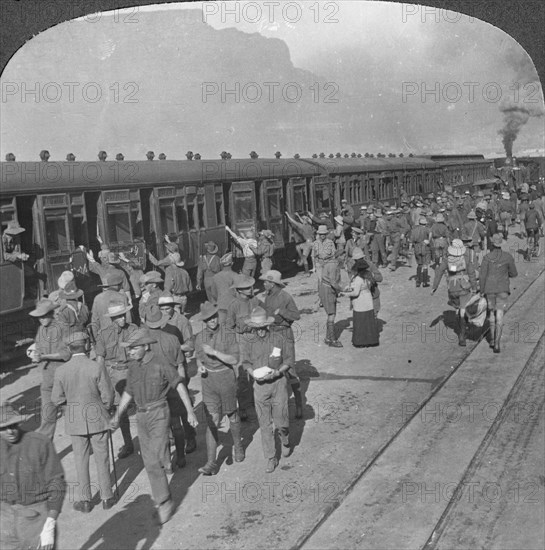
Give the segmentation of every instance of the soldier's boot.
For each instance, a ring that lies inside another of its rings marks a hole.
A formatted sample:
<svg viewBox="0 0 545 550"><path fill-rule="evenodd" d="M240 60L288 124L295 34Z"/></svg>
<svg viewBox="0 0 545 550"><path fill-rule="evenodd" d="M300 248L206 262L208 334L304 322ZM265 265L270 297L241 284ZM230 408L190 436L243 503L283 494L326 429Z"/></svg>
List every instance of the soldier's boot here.
<svg viewBox="0 0 545 550"><path fill-rule="evenodd" d="M299 419L302 418L303 414L303 403L302 394L300 389L300 385L299 383L298 387L293 387L293 390L296 410L295 414L295 418Z"/></svg>
<svg viewBox="0 0 545 550"><path fill-rule="evenodd" d="M324 341L324 343L328 345L333 341L334 337L334 323L327 322L326 325L326 335Z"/></svg>
<svg viewBox="0 0 545 550"><path fill-rule="evenodd" d="M422 278L422 266L418 265L420 266L417 266L416 277L416 287L420 287L421 286Z"/></svg>
<svg viewBox="0 0 545 550"><path fill-rule="evenodd" d="M236 413L229 417L230 423L230 427L231 435L233 440L234 460L236 462L240 462L244 461L245 457L245 452L242 441L242 429L241 422Z"/></svg>
<svg viewBox="0 0 545 550"><path fill-rule="evenodd" d="M134 450L130 429L130 422L126 411L120 418L119 424L123 439L124 444L119 450L118 454L118 458L121 459L125 458L133 454Z"/></svg>
<svg viewBox="0 0 545 550"><path fill-rule="evenodd" d="M207 457L207 461L204 466L198 469L199 472L206 476L216 475L218 471L218 468L216 460L217 444L217 428L213 428L216 433L215 436L209 426L207 427L206 434Z"/></svg>
<svg viewBox="0 0 545 550"><path fill-rule="evenodd" d="M175 445L176 451L176 465L178 468L182 468L186 466L185 451L185 446L186 442L183 427L171 427Z"/></svg>
<svg viewBox="0 0 545 550"><path fill-rule="evenodd" d="M495 333L496 329L495 322L495 315L493 311L492 311L490 315L489 324L489 331L487 336L487 340L490 348L494 348L495 342Z"/></svg>
<svg viewBox="0 0 545 550"><path fill-rule="evenodd" d="M429 283L428 268L426 267L427 268L423 268L422 275L422 279L423 287L428 287L430 286Z"/></svg>
<svg viewBox="0 0 545 550"><path fill-rule="evenodd" d="M329 335L330 333L328 345L331 347L335 347L338 348L343 347L342 343L338 341L335 332L335 327L334 323L327 323L327 328Z"/></svg>
<svg viewBox="0 0 545 550"><path fill-rule="evenodd" d="M500 341L502 333L503 325L497 324L495 333L494 344L493 352L499 354L500 352Z"/></svg>
<svg viewBox="0 0 545 550"><path fill-rule="evenodd" d="M466 345L466 323L465 316L459 316L459 333L458 337L459 341L459 346L461 346L465 347Z"/></svg>

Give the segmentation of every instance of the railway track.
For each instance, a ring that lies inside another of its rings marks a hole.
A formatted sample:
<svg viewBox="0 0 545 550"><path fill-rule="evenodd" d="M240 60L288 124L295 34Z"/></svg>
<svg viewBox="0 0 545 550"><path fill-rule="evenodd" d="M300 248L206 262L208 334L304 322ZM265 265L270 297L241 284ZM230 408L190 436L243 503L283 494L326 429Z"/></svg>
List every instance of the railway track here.
<svg viewBox="0 0 545 550"><path fill-rule="evenodd" d="M486 335L481 338L461 359L444 379L434 387L412 415L386 443L376 452L372 458L356 475L345 489L338 496L338 500L330 505L317 520L312 529L301 535L291 547L291 550L303 548L325 548L329 546L320 544L323 540L320 535L329 531L338 534L339 524L346 527L347 521L332 522L333 516L367 479L370 473L380 460L385 457L415 423L432 400L441 394L449 382L455 381L461 370ZM437 550L442 534L448 525L457 501L464 486L464 482L477 468L482 460L482 456L500 426L513 400L518 396L526 378L532 373L536 363L535 359L542 350L544 334L543 325L539 325L540 340L510 390L508 395L494 421L489 428L463 474L451 498L423 544L418 545L425 550ZM540 293L539 285L543 286L543 274L545 270L541 269L536 278L517 298L508 308L507 313L513 310L534 292ZM338 547L351 547L341 539ZM543 393L535 398L541 401L541 411L543 404ZM381 548L387 548L389 544L383 544ZM541 301L536 303L543 304L543 295Z"/></svg>

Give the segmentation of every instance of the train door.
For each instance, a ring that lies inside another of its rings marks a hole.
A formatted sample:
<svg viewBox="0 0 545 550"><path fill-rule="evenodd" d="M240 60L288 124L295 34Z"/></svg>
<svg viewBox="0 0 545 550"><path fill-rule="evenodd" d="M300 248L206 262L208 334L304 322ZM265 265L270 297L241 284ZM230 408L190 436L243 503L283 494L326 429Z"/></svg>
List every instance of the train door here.
<svg viewBox="0 0 545 550"><path fill-rule="evenodd" d="M4 245L0 249L0 279L2 283L0 286L0 314L10 313L21 309L23 305L24 295L24 269L22 261L9 261L4 254ZM19 221L17 215L15 198L0 199L0 217L1 233L3 234L10 221ZM23 246L22 251L26 250ZM20 221L19 224L24 227Z"/></svg>
<svg viewBox="0 0 545 550"><path fill-rule="evenodd" d="M318 215L322 212L331 212L334 208L334 202L336 182L330 180L329 176L325 175L326 176L316 176L313 178L311 186L313 191L312 196L312 211L314 215Z"/></svg>
<svg viewBox="0 0 545 550"><path fill-rule="evenodd" d="M307 182L306 178L292 178L288 181L286 198L287 200L287 209L292 215L296 212L301 213L305 213L310 209Z"/></svg>
<svg viewBox="0 0 545 550"><path fill-rule="evenodd" d="M70 195L64 193L38 196L34 206L33 216L35 227L39 229L36 233L37 257L37 271L46 276L46 283L49 293L56 288L56 281L69 264L71 255L74 248L74 238L70 207Z"/></svg>
<svg viewBox="0 0 545 550"><path fill-rule="evenodd" d="M282 192L282 184L281 180L266 180L262 183L261 190L261 205L262 218L265 223L266 228L273 232L275 241L274 240L275 247L280 248L284 247L284 205L284 200Z"/></svg>
<svg viewBox="0 0 545 550"><path fill-rule="evenodd" d="M257 205L255 187L255 182L250 181L244 182L236 182L232 183L230 191L230 217L232 225L231 229L238 234L250 228L256 228L257 220Z"/></svg>

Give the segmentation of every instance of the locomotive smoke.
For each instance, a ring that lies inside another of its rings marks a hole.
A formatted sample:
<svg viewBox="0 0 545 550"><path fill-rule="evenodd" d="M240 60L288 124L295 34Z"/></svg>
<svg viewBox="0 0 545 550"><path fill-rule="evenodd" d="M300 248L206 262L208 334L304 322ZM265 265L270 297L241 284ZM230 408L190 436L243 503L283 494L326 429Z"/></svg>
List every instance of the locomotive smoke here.
<svg viewBox="0 0 545 550"><path fill-rule="evenodd" d="M515 102L514 97L507 98L500 103L499 109L504 114L503 126L497 133L501 135L507 159L513 156L513 145L521 129L531 117L540 117L544 115L543 102L540 83L533 64L529 56L518 47L512 47L507 53L507 60L515 71L516 82L520 88L520 94ZM536 89L540 94L535 94Z"/></svg>

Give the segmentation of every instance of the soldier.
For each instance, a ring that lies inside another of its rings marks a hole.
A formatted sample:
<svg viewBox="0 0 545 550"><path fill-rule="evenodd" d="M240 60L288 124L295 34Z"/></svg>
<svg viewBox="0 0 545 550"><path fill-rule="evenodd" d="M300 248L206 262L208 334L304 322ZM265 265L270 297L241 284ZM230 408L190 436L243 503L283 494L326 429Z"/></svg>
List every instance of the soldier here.
<svg viewBox="0 0 545 550"><path fill-rule="evenodd" d="M188 385L185 356L182 351L179 341L175 333L163 329L167 324L158 305L153 304L147 309L144 321L145 325L149 330L150 337L157 341L151 344L150 349L154 356L162 359L181 380L186 389ZM188 438L195 439L195 433L187 421L187 412L184 408L184 404L178 393L174 388L170 388L166 395L170 416L170 426L176 447L176 459L175 463L178 468L182 468L186 466L185 452L186 438L186 429ZM166 473L173 473L168 449L163 459L163 463ZM187 427L185 430L182 424L184 417Z"/></svg>
<svg viewBox="0 0 545 550"><path fill-rule="evenodd" d="M264 456L267 461L266 473L272 473L278 464L276 453L274 431L278 428L281 444L281 453L283 457L288 457L291 452L289 439L288 392L288 383L285 375L293 366L290 353L286 348L286 341L270 330L275 318L266 315L266 311L259 307L253 310L250 318L245 321L255 334L244 350L242 361L243 368L254 378L254 396L260 429ZM260 376L263 367L268 367L267 372L264 376Z"/></svg>
<svg viewBox="0 0 545 550"><path fill-rule="evenodd" d="M218 316L220 325L223 326L226 319L228 306L235 297L232 286L237 279L237 274L232 270L233 258L232 253L226 253L220 260L223 270L213 276L211 290L212 302L218 309Z"/></svg>
<svg viewBox="0 0 545 550"><path fill-rule="evenodd" d="M131 361L126 387L115 415L111 422L111 428L116 429L119 424L119 418L134 398L137 408L136 419L142 457L151 486L152 495L158 507L159 523L166 523L172 515L173 507L165 469L167 466L161 462L168 450L169 413L166 397L169 387L177 390L188 412L189 423L195 428L198 423L189 396L181 378L158 357L151 352L150 345L157 342L146 329L138 329L121 346L129 348L128 354Z"/></svg>
<svg viewBox="0 0 545 550"><path fill-rule="evenodd" d="M212 241L204 242L206 253L200 256L197 270L196 285L196 290L202 290L203 286L206 292L207 300L211 301L211 291L213 276L221 271L222 268L218 254L217 256L218 248L217 244Z"/></svg>
<svg viewBox="0 0 545 550"><path fill-rule="evenodd" d="M386 246L386 237L389 233L389 225L387 220L383 216L381 212L377 212L375 215L377 219L373 239L370 248L372 255L372 260L375 265L385 267L388 265Z"/></svg>
<svg viewBox="0 0 545 550"><path fill-rule="evenodd" d="M131 288L127 275L120 267L120 259L118 254L104 251L101 255L101 265L94 258L93 252L91 250L87 255L89 262L89 270L99 276L103 282L105 282L107 275L111 273L121 275L122 279L121 289L126 295L130 304L131 294L130 292Z"/></svg>
<svg viewBox="0 0 545 550"><path fill-rule="evenodd" d="M510 288L509 279L518 276L513 256L500 248L503 242L502 237L499 233L493 236L491 240L492 249L483 259L480 274L480 288L481 294L487 298L490 328L489 337L489 343L495 353L500 353L500 341L502 333L504 313L507 305L507 300L510 293Z"/></svg>
<svg viewBox="0 0 545 550"><path fill-rule="evenodd" d="M405 218L400 211L396 209L391 212L396 216L390 220L389 231L390 240L392 247L390 267L391 272L397 270L397 260L402 240L405 239L405 235L409 232L410 228Z"/></svg>
<svg viewBox="0 0 545 550"><path fill-rule="evenodd" d="M164 282L164 290L169 292L174 296L181 297L181 305L182 313L184 313L187 302L188 294L193 291L193 286L188 272L182 267L186 264L181 259L179 253L172 253L170 256L171 263L166 268Z"/></svg>
<svg viewBox="0 0 545 550"><path fill-rule="evenodd" d="M238 356L241 357L243 349L247 339L247 333L251 332L245 323L245 320L250 317L251 311L260 304L259 300L253 296L253 288L255 283L255 279L243 275L239 275L233 286L236 295L233 301L228 305L225 326L226 331L231 333L231 335L238 345L239 352ZM252 394L251 381L246 372L239 368L237 382L237 397L239 405L239 416L242 421L247 420L247 411L253 403Z"/></svg>
<svg viewBox="0 0 545 550"><path fill-rule="evenodd" d="M242 273L253 278L257 265L257 261L256 257L257 249L257 242L255 239L255 231L252 229L247 230L245 234L245 238L238 236L226 225L226 229L232 237L237 245L243 250L244 262L242 269Z"/></svg>
<svg viewBox="0 0 545 550"><path fill-rule="evenodd" d="M240 419L237 410L237 402L236 397L237 385L235 368L238 362L238 350L235 341L226 334L224 327L219 325L218 309L209 302L200 305L200 316L205 325L202 331L197 335L195 344L198 370L202 378L203 403L207 421L206 439L207 451L207 463L198 470L204 475L215 475L218 471L216 456L218 441L218 429L224 416L228 416L234 449L234 462L242 462L245 458L245 451L242 443Z"/></svg>
<svg viewBox="0 0 545 550"><path fill-rule="evenodd" d="M472 210L467 214L468 221L463 225L462 235L466 234L471 238L473 250L479 259L481 253L484 249L484 241L486 234L485 228L477 219L476 213ZM479 262L477 259L477 266Z"/></svg>
<svg viewBox="0 0 545 550"><path fill-rule="evenodd" d="M61 305L56 312L57 320L63 327L65 334L69 334L73 332L85 332L90 316L89 310L85 303L79 301L83 296L83 290L77 288L73 281L66 285L64 289L60 292L59 297Z"/></svg>
<svg viewBox="0 0 545 550"><path fill-rule="evenodd" d="M324 265L322 277L318 289L321 302L327 315L326 328L326 335L324 341L327 346L338 348L343 347L342 343L338 341L338 338L335 331L335 324L337 297L341 295L341 288L340 284L341 280L340 271L340 267L338 262L329 262Z"/></svg>
<svg viewBox="0 0 545 550"><path fill-rule="evenodd" d="M533 201L529 206L528 210L521 221L524 225L527 238L526 260L530 260L532 256L537 256L539 247L540 230L543 224L543 219L540 213L536 208Z"/></svg>
<svg viewBox="0 0 545 550"><path fill-rule="evenodd" d="M264 281L264 286L266 294L263 306L268 316L273 316L273 323L270 327L271 332L279 336L284 342L284 359L291 367L286 375L294 393L296 409L296 418L302 418L302 397L300 389L300 382L295 371L295 337L291 327L294 322L299 320L301 316L292 296L284 290L285 284L281 279L281 273L275 270L271 270L261 276L260 280Z"/></svg>
<svg viewBox="0 0 545 550"><path fill-rule="evenodd" d="M259 238L257 244L257 250L256 255L261 258L260 268L260 272L263 273L272 269L273 262L272 261L272 257L275 249L274 244L274 234L269 229L265 229L260 232Z"/></svg>
<svg viewBox="0 0 545 550"><path fill-rule="evenodd" d="M105 280L102 285L103 291L95 297L92 308L91 315L91 324L90 329L92 341L94 342L99 331L112 324L111 318L106 315L111 302L122 303L127 307L129 304L126 294L120 291L123 283L123 277L121 272L111 272L106 275ZM130 322L131 319L129 310L127 313L127 322Z"/></svg>
<svg viewBox="0 0 545 550"><path fill-rule="evenodd" d="M449 231L446 225L444 215L440 213L435 217L435 222L431 227L431 237L433 246L432 251L434 263L434 269L439 265L446 252L449 240Z"/></svg>
<svg viewBox="0 0 545 550"><path fill-rule="evenodd" d="M514 214L513 204L510 200L510 196L508 192L502 192L502 199L500 199L498 204L498 208L500 223L503 228L503 238L506 239L508 238L508 228L511 223L513 212Z"/></svg>
<svg viewBox="0 0 545 550"><path fill-rule="evenodd" d="M312 256L313 270L317 274L318 283L320 283L325 262L336 261L335 256L336 251L334 242L328 238L329 232L325 225L320 225L316 233L316 239L313 244L312 251Z"/></svg>
<svg viewBox="0 0 545 550"><path fill-rule="evenodd" d="M344 223L351 226L354 222L354 210L352 206L348 204L347 199L341 199L341 208L340 213L343 218Z"/></svg>
<svg viewBox="0 0 545 550"><path fill-rule="evenodd" d="M421 284L425 287L429 287L428 267L431 260L431 252L430 243L432 236L431 230L427 226L427 220L425 217L421 217L419 221L419 226L415 227L411 230L410 237L411 241L413 244L415 256L417 264L416 281L416 285L417 289Z"/></svg>
<svg viewBox="0 0 545 550"><path fill-rule="evenodd" d="M139 305L139 313L140 319L144 319L146 315L147 309L153 305L157 305L162 291L159 286L163 281L159 272L155 271L151 271L144 274L141 280L144 288Z"/></svg>
<svg viewBox="0 0 545 550"><path fill-rule="evenodd" d="M109 429L110 418L108 412L113 403L114 392L109 378L103 366L88 358L88 334L83 332L74 332L69 337L69 346L72 356L70 360L57 368L51 398L53 403L58 406L66 404L65 421L65 433L71 436L72 447L74 454L79 492L79 500L72 505L75 510L88 514L93 508L89 469L89 461L92 448L98 479L103 508L108 511L115 503L110 481L108 443L110 434Z"/></svg>
<svg viewBox="0 0 545 550"><path fill-rule="evenodd" d="M303 266L307 277L311 275L309 270L308 259L312 249L312 244L314 240L314 231L311 220L306 216L299 217L300 223L295 220L288 212L285 212L287 219L294 229L294 234L296 241L296 249L299 256L298 265Z"/></svg>
<svg viewBox="0 0 545 550"><path fill-rule="evenodd" d="M119 406L119 402L125 388L129 365L126 347L121 347L121 343L126 341L139 328L134 324L127 322L127 314L132 307L121 302L111 302L106 314L111 320L111 324L98 332L95 347L96 360L98 364L105 367L115 390L114 406ZM128 415L125 413L120 416L119 423L124 444L119 450L117 457L123 459L131 455L134 451Z"/></svg>
<svg viewBox="0 0 545 550"><path fill-rule="evenodd" d="M54 550L56 523L62 507L66 488L61 462L50 439L44 435L34 432L26 432L18 426L27 419L16 412L11 404L5 402L0 408L0 506L0 547L5 550L38 548L42 550Z"/></svg>
<svg viewBox="0 0 545 550"><path fill-rule="evenodd" d="M8 261L14 262L18 260L23 261L28 260L29 255L21 251L20 235L25 231L25 228L21 227L17 221L11 219L8 224L2 235L2 243L4 255L4 259Z"/></svg>
<svg viewBox="0 0 545 550"><path fill-rule="evenodd" d="M432 290L432 295L437 289L444 273L447 273L448 304L455 308L459 326L459 332L458 337L460 346L466 346L466 319L465 308L472 296L477 290L476 270L474 264L471 262L468 251L461 240L455 239L447 250L447 255L436 270Z"/></svg>
<svg viewBox="0 0 545 550"><path fill-rule="evenodd" d="M57 367L70 359L70 352L64 341L66 335L61 324L54 319L54 312L57 306L47 298L39 301L35 309L28 314L38 319L40 324L35 339L36 350L33 356L33 362L38 363L42 371L42 381L40 386L41 406L41 423L37 431L47 436L52 440L56 429L57 415L56 407L51 401L51 394L53 387L55 371Z"/></svg>

